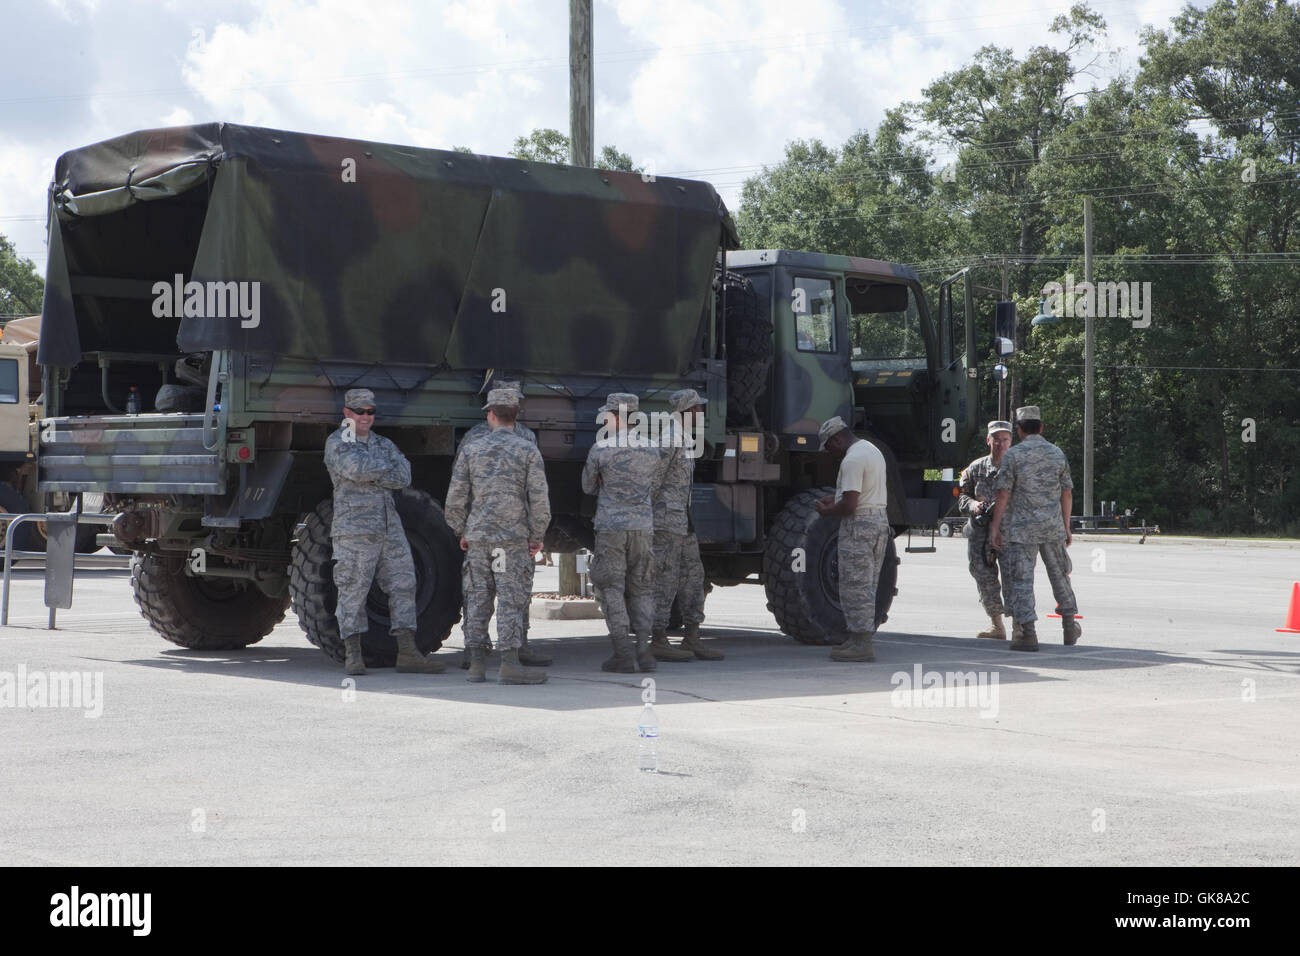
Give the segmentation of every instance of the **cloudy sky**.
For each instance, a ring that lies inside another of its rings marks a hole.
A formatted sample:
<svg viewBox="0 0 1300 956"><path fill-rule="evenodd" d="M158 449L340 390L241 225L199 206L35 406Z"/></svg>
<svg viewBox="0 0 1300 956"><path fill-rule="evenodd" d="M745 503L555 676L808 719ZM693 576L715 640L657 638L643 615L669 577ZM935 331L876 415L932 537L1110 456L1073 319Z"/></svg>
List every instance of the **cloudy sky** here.
<svg viewBox="0 0 1300 956"><path fill-rule="evenodd" d="M478 153L505 154L516 137L540 126L568 130L567 0L255 0L0 0L4 26L0 39L0 230L44 273L44 193L60 152L136 129L216 120L431 147L469 146ZM858 129L874 130L886 109L919 96L925 85L987 44L1009 46L1019 55L1038 43L1055 42L1047 27L1070 0L917 0L909 5L866 0L594 0L595 144L616 146L660 174L711 180L734 210L744 178L781 159L787 140L814 137L837 146ZM1108 55L1097 82L1136 66L1142 25L1166 26L1183 0L1088 0L1109 24Z"/></svg>

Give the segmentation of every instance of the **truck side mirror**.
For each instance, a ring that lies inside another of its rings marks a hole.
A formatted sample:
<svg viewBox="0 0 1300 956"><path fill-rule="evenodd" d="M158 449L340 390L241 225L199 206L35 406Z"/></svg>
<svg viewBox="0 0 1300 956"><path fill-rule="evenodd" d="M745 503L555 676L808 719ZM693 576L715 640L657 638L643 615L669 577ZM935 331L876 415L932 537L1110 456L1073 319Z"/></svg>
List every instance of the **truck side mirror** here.
<svg viewBox="0 0 1300 956"><path fill-rule="evenodd" d="M1016 314L1016 306L1014 302L998 302L996 306L994 336L994 350L999 357L1003 357L1013 354L1015 350Z"/></svg>

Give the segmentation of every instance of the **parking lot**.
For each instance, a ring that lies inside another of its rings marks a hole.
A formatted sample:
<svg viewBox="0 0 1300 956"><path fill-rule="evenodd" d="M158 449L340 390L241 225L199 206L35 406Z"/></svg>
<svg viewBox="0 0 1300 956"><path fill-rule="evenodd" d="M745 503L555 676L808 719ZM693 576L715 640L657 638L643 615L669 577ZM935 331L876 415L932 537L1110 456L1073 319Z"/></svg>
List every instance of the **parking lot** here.
<svg viewBox="0 0 1300 956"><path fill-rule="evenodd" d="M534 621L531 638L555 657L548 684L536 688L468 683L459 669L459 627L442 652L449 671L432 677L374 670L347 688L341 669L308 644L291 614L267 639L241 652L201 653L180 650L154 634L135 610L126 571L91 571L78 576L74 607L48 632L39 570L15 571L9 627L0 629L0 673L98 673L103 687L95 708L0 706L0 749L5 785L0 807L0 864L605 864L1295 864L1300 848L1300 634L1278 634L1300 566L1300 544L1079 536L1071 550L1084 630L1079 646L1062 647L1058 621L1039 621L1040 654L1018 654L972 635L984 626L960 537L937 540L938 554L902 556L899 597L877 640L876 664L840 664L777 633L760 585L714 590L703 635L728 656L722 663L661 664L655 674L661 774L636 770L642 675L603 674L598 666L609 650L601 621ZM916 680L957 684L952 693L908 694ZM1039 569L1038 611L1051 610L1050 590ZM555 571L538 573L536 590L555 590Z"/></svg>

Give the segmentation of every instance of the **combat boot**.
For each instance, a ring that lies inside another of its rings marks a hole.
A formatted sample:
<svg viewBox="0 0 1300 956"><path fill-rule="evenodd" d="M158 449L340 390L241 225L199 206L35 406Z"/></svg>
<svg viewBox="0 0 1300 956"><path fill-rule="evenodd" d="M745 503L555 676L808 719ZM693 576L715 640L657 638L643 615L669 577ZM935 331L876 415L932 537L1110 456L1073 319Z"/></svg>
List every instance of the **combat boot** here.
<svg viewBox="0 0 1300 956"><path fill-rule="evenodd" d="M521 663L518 649L501 650L501 661L498 678L498 684L539 684L547 681L548 675L542 670L524 667Z"/></svg>
<svg viewBox="0 0 1300 956"><path fill-rule="evenodd" d="M1013 641L1017 641L1021 639L1022 632L1022 628L1021 624L1013 620L1012 631L1011 637Z"/></svg>
<svg viewBox="0 0 1300 956"><path fill-rule="evenodd" d="M1034 622L1026 622L1019 625L1020 635L1008 644L1009 649L1017 651L1039 651L1039 646Z"/></svg>
<svg viewBox="0 0 1300 956"><path fill-rule="evenodd" d="M620 673L636 673L636 663L632 650L630 638L625 635L619 636L611 634L610 638L614 652L613 656L602 662L601 667L602 671Z"/></svg>
<svg viewBox="0 0 1300 956"><path fill-rule="evenodd" d="M553 663L553 659L542 654L531 647L526 634L522 637L522 643L519 649L519 660L524 666L539 667L548 667Z"/></svg>
<svg viewBox="0 0 1300 956"><path fill-rule="evenodd" d="M672 662L693 661L696 656L690 650L672 646L668 640L665 628L655 628L652 633L650 648L652 654L657 661L668 661Z"/></svg>
<svg viewBox="0 0 1300 956"><path fill-rule="evenodd" d="M396 666L397 673L442 673L445 668L443 663L421 653L416 645L414 632L408 628L392 632L398 647Z"/></svg>
<svg viewBox="0 0 1300 956"><path fill-rule="evenodd" d="M1064 644L1068 646L1076 644L1082 632L1081 626L1073 616L1067 616L1063 615L1062 618Z"/></svg>
<svg viewBox="0 0 1300 956"><path fill-rule="evenodd" d="M635 638L636 642L636 662L640 671L645 672L653 672L658 668L655 656L651 649L649 636L644 633L638 633Z"/></svg>
<svg viewBox="0 0 1300 956"><path fill-rule="evenodd" d="M1006 633L1001 614L990 614L991 625L988 629L977 634L977 638L1006 640Z"/></svg>
<svg viewBox="0 0 1300 956"><path fill-rule="evenodd" d="M699 640L699 624L686 625L684 636L679 646L691 652L696 657L702 660L722 660L726 656L721 652L706 646Z"/></svg>
<svg viewBox="0 0 1300 956"><path fill-rule="evenodd" d="M345 674L350 675L363 675L367 673L361 648L362 634L357 634L345 638L344 641L346 658L345 663Z"/></svg>
<svg viewBox="0 0 1300 956"><path fill-rule="evenodd" d="M486 681L486 659L485 648L481 645L472 645L466 648L466 653L469 659L468 673L466 677L467 681L477 683Z"/></svg>
<svg viewBox="0 0 1300 956"><path fill-rule="evenodd" d="M871 662L875 660L873 644L874 632L851 632L847 641L833 648L830 653L830 658L835 661L846 662Z"/></svg>

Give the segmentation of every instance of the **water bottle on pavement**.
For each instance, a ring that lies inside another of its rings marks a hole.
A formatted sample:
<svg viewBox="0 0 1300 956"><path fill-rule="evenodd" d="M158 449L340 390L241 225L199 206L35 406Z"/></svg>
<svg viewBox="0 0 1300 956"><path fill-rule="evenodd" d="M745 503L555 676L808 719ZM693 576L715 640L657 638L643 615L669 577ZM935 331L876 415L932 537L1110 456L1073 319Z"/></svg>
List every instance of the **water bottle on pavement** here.
<svg viewBox="0 0 1300 956"><path fill-rule="evenodd" d="M638 768L644 772L657 773L658 769L657 747L658 729L657 717L652 706L647 702L643 708L639 720L638 730L639 736L639 755Z"/></svg>

